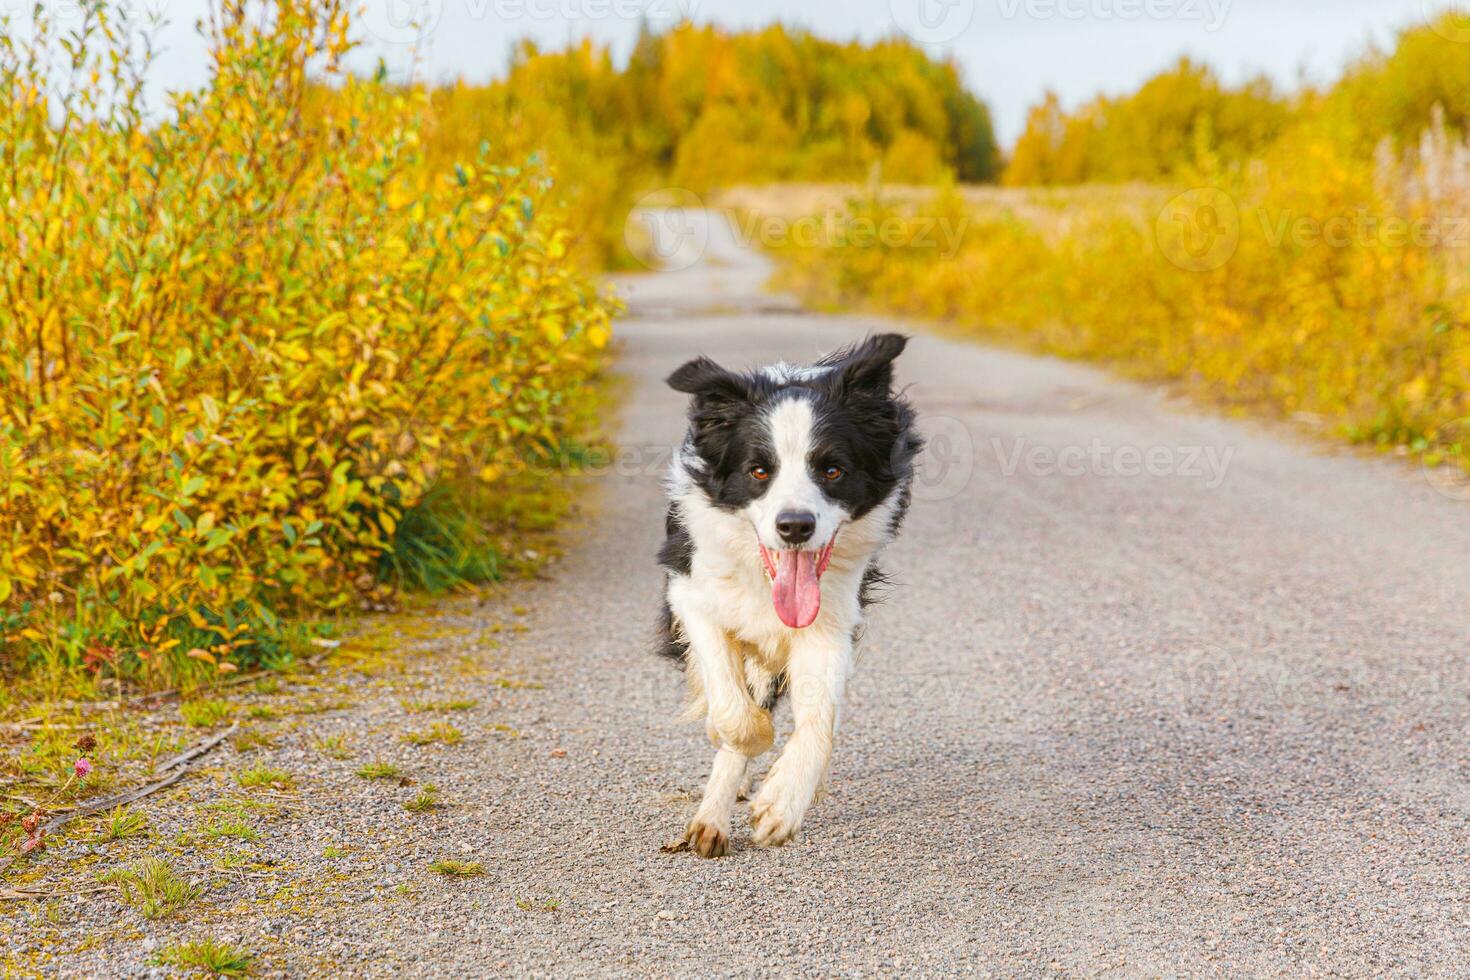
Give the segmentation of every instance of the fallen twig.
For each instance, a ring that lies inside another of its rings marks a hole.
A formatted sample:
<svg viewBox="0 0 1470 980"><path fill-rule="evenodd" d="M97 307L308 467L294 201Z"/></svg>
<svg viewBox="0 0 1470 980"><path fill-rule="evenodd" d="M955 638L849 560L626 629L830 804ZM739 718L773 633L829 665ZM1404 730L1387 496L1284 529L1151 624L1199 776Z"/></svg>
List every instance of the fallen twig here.
<svg viewBox="0 0 1470 980"><path fill-rule="evenodd" d="M240 725L236 721L227 729L209 738L157 767L157 772L167 772L187 763L209 751L236 731Z"/></svg>
<svg viewBox="0 0 1470 980"><path fill-rule="evenodd" d="M18 889L0 888L0 901L49 899L96 893L104 891L119 891L119 886L111 884L102 884L87 888L47 892L33 889Z"/></svg>

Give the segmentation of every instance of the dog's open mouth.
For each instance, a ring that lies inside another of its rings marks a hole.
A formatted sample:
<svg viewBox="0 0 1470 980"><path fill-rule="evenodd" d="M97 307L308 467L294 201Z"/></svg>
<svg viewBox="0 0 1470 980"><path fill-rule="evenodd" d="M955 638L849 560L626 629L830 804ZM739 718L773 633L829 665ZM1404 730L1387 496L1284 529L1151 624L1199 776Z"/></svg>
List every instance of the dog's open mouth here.
<svg viewBox="0 0 1470 980"><path fill-rule="evenodd" d="M781 550L773 552L759 545L766 571L772 582L772 598L776 613L783 623L789 627L799 629L809 627L817 618L821 603L820 578L829 565L836 534L819 550Z"/></svg>

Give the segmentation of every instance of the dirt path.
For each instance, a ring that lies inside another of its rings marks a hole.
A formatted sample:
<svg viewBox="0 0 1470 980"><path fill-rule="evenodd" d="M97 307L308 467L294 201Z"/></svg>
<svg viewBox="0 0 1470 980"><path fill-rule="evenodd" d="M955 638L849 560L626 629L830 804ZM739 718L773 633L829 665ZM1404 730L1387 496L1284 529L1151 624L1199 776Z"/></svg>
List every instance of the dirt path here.
<svg viewBox="0 0 1470 980"><path fill-rule="evenodd" d="M658 850L680 828L712 755L698 726L679 725L680 679L646 650L657 598L661 465L682 431L681 400L658 379L696 352L735 364L811 357L875 326L862 318L803 315L758 290L763 271L716 224L692 268L633 282L620 370L631 382L620 439L626 455L596 480L589 521L551 581L525 590L524 611L461 609L420 638L461 669L385 676L347 690L355 705L323 714L249 759L221 758L219 784L246 763L300 770L299 789L248 850L260 864L243 885L220 873L198 912L147 925L105 897L61 914L116 922L120 938L80 951L56 934L62 973L109 975L145 970L149 948L185 935L231 935L257 950L262 973L368 975L987 973L1006 975L1462 974L1470 957L1470 650L1470 505L1440 495L1416 471L1304 445L1180 409L1157 394L1075 366L919 336L899 364L935 446L907 530L888 557L897 587L875 614L835 757L831 795L813 810L798 842L777 851L752 850L739 815L732 857L715 862ZM481 699L449 718L467 737L456 746L409 747L397 735L441 717L405 711L400 697ZM354 770L377 757L439 787L446 806L418 816L402 808L418 789L364 780ZM453 880L430 872L428 862L446 856L484 863L484 875ZM352 760L323 757L309 734L351 734Z"/></svg>

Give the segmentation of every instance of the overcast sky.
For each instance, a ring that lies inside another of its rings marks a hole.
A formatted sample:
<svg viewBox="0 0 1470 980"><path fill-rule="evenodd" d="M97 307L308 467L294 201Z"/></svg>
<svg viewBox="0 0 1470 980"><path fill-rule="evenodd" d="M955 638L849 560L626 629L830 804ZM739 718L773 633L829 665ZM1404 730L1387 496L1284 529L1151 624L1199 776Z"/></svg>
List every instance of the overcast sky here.
<svg viewBox="0 0 1470 980"><path fill-rule="evenodd" d="M1470 0L1178 0L718 0L365 0L363 65L385 57L398 75L410 69L415 42L421 42L417 72L431 79L486 79L502 71L514 39L530 36L551 47L586 35L611 45L616 57L626 57L642 16L656 26L675 23L681 16L734 28L763 26L778 20L836 39L873 39L899 31L960 62L969 86L991 105L1002 141L1009 146L1021 129L1027 109L1050 87L1072 106L1100 92L1123 93L1185 54L1210 63L1229 81L1264 71L1286 87L1303 77L1327 81L1372 43L1390 44L1396 30L1451 7L1470 8ZM170 24L163 37L167 51L158 68L159 84L172 88L202 82L205 62L192 26L211 0L131 0L163 15ZM0 9L22 14L34 0L0 0ZM76 0L44 0L63 16Z"/></svg>

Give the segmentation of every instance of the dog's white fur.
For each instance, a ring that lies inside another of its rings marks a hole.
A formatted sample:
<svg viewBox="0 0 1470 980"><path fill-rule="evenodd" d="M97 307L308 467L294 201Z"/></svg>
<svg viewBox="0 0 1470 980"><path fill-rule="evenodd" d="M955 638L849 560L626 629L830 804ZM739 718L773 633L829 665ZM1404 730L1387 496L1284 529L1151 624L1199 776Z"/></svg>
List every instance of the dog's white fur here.
<svg viewBox="0 0 1470 980"><path fill-rule="evenodd" d="M857 521L820 491L806 465L815 423L810 403L801 397L777 401L766 420L779 458L772 487L739 513L714 508L689 476L704 463L690 449L678 455L671 469L668 492L678 505L693 544L691 574L671 576L667 594L671 610L690 647L688 676L693 696L691 715L705 717L707 732L718 750L704 796L687 829L686 839L704 855L727 852L732 811L751 760L770 749L775 738L770 714L759 706L777 678L786 675L795 728L750 806L754 842L777 846L795 835L828 771L846 687L854 665L854 642L862 623L860 593L865 571L891 536L901 488ZM817 549L836 536L829 567L821 579L821 608L815 623L800 631L786 626L776 614L758 542L775 551L785 547L775 529L776 514L789 510L810 511L818 521L810 546ZM792 371L782 364L767 371Z"/></svg>

